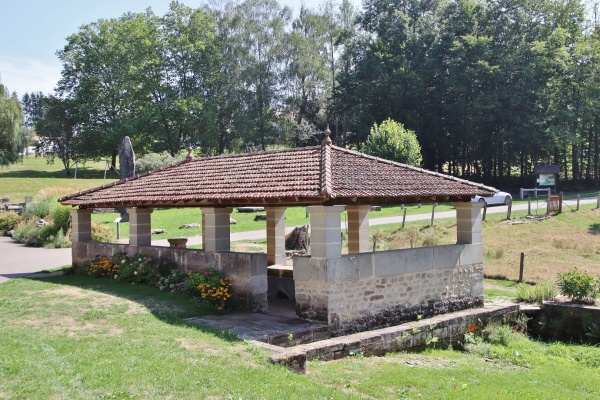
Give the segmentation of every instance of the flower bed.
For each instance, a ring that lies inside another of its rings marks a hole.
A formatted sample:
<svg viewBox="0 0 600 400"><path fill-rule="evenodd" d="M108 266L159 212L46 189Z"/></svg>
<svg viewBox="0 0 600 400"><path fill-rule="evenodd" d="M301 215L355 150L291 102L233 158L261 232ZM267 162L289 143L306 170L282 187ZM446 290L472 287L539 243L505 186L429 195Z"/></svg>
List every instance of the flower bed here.
<svg viewBox="0 0 600 400"><path fill-rule="evenodd" d="M231 297L232 280L219 271L213 268L206 267L197 272L185 273L179 270L173 261L162 258L152 258L138 253L131 256L122 253L118 253L111 257L105 257L99 256L91 260L86 261L72 272L77 274L101 278L108 278L133 284L142 284L156 287L162 291L169 291L173 293L184 292L198 297L200 301L209 305L218 311L225 310Z"/></svg>

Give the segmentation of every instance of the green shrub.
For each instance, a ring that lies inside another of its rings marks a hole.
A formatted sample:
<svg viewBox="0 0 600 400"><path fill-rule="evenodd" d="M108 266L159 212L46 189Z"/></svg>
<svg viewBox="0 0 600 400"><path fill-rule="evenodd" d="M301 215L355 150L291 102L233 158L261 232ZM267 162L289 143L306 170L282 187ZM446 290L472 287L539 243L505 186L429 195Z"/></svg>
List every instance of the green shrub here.
<svg viewBox="0 0 600 400"><path fill-rule="evenodd" d="M56 229L62 231L63 234L66 234L71 227L71 218L70 207L57 204L52 207L50 214L51 218Z"/></svg>
<svg viewBox="0 0 600 400"><path fill-rule="evenodd" d="M597 296L600 290L600 278L595 278L586 272L575 269L574 271L558 274L557 285L559 288L561 293L576 302L588 304L594 304Z"/></svg>
<svg viewBox="0 0 600 400"><path fill-rule="evenodd" d="M55 235L51 235L48 239L44 246L48 248L68 248L72 247L72 243L70 235L70 230L65 234L63 234L62 230L58 230Z"/></svg>
<svg viewBox="0 0 600 400"><path fill-rule="evenodd" d="M99 223L92 220L91 227L91 236L93 241L107 243L116 242L116 234L108 224L104 223Z"/></svg>
<svg viewBox="0 0 600 400"><path fill-rule="evenodd" d="M135 165L136 173L140 174L171 165L181 160L171 156L169 153L164 152L160 154L153 153L147 154L137 159Z"/></svg>
<svg viewBox="0 0 600 400"><path fill-rule="evenodd" d="M556 286L551 284L540 284L532 286L528 284L522 283L518 283L515 287L517 295L517 301L523 301L529 303L540 303L543 301L550 300L556 297L558 290Z"/></svg>
<svg viewBox="0 0 600 400"><path fill-rule="evenodd" d="M155 286L159 286L158 283L161 277L169 276L176 267L170 260L149 257L142 254L136 254L130 257L119 255L113 258L114 262L119 268L115 279L122 280L133 283L144 284Z"/></svg>
<svg viewBox="0 0 600 400"><path fill-rule="evenodd" d="M50 213L51 209L56 203L53 198L43 198L45 199L28 204L23 213L23 218L26 219L40 218L41 219L46 218Z"/></svg>
<svg viewBox="0 0 600 400"><path fill-rule="evenodd" d="M56 235L56 230L52 224L46 225L39 228L34 221L29 222L18 226L15 230L13 237L14 240L27 246L36 247L42 247L49 241L52 236Z"/></svg>
<svg viewBox="0 0 600 400"><path fill-rule="evenodd" d="M13 211L7 212L0 212L0 235L2 235L5 231L9 231L14 229L18 224L22 218L17 213Z"/></svg>

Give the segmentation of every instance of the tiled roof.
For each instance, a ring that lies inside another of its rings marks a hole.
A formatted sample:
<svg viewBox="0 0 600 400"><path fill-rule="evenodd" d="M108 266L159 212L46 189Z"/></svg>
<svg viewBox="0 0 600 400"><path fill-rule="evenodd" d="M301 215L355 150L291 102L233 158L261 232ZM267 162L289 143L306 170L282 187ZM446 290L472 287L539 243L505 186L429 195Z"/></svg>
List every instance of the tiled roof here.
<svg viewBox="0 0 600 400"><path fill-rule="evenodd" d="M149 206L158 207L264 205L272 206L324 204L393 204L440 201L466 201L476 195L490 196L496 189L452 177L354 152L328 144L317 146L265 152L192 159L122 181L63 197L59 200L62 204L85 207L104 207Z"/></svg>

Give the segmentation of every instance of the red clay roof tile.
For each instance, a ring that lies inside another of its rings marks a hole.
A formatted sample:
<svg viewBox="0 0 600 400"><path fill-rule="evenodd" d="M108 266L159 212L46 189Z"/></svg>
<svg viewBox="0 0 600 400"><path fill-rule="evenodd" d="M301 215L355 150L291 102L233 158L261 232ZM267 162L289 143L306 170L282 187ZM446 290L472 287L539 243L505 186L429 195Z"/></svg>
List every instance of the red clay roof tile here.
<svg viewBox="0 0 600 400"><path fill-rule="evenodd" d="M347 150L331 145L326 144L318 146L264 152L193 159L118 182L64 197L59 200L62 204L85 207L164 206L232 206L248 204L263 205L358 204L396 204L420 201L466 201L476 195L488 196L496 192L494 188Z"/></svg>

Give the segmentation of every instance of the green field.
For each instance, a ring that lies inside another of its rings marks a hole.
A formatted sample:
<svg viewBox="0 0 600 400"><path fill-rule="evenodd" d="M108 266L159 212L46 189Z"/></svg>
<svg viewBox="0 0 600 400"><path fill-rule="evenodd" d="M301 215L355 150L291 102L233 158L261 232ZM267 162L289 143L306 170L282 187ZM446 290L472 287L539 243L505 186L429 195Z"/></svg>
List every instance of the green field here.
<svg viewBox="0 0 600 400"><path fill-rule="evenodd" d="M97 162L89 161L79 166L76 180L74 176L74 170L72 170L71 177L67 177L62 165L58 160L50 165L44 157L29 156L19 163L8 166L0 167L0 197L9 198L12 203L24 202L26 196L35 197L41 190L53 187L63 187L65 193L80 191L103 185L115 181L116 173L107 173L107 179L103 179L105 162Z"/></svg>

